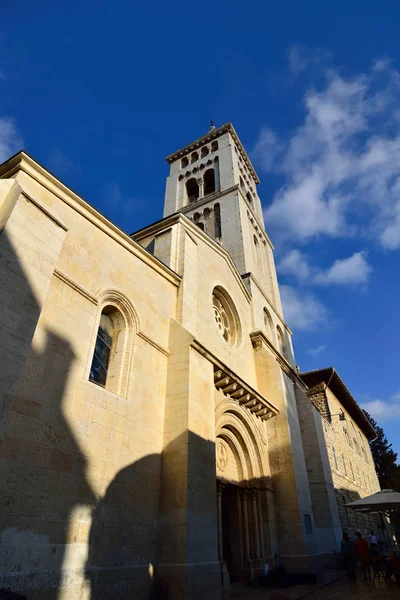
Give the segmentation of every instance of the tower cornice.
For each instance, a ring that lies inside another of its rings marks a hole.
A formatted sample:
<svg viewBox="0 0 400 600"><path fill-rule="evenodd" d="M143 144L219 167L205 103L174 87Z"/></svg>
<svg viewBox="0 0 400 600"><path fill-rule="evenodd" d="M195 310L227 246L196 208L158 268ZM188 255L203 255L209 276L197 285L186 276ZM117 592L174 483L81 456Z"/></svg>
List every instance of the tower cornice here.
<svg viewBox="0 0 400 600"><path fill-rule="evenodd" d="M183 157L187 154L197 149L201 146L221 136L226 133L230 133L230 134L234 141L240 154L256 184L260 183L258 176L231 122L226 124L216 129L211 129L208 133L182 148L167 156L166 160L169 164Z"/></svg>

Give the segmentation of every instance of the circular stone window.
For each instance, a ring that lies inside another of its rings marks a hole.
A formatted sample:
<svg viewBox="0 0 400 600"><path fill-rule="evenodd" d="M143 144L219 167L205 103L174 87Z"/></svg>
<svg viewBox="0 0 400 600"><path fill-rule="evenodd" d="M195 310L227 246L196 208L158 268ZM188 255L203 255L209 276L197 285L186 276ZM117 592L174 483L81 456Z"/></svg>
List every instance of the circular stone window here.
<svg viewBox="0 0 400 600"><path fill-rule="evenodd" d="M229 345L234 345L239 341L240 335L240 325L237 312L230 298L222 288L216 287L213 292L213 306L214 316L217 328L220 334Z"/></svg>

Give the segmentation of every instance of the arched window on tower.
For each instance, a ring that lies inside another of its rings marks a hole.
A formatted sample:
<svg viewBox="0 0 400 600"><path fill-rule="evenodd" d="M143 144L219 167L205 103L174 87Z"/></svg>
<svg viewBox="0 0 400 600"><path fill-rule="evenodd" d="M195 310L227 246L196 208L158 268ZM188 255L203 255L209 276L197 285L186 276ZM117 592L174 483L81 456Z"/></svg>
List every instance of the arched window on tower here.
<svg viewBox="0 0 400 600"><path fill-rule="evenodd" d="M218 150L218 141L213 141L211 145L211 152L214 152Z"/></svg>
<svg viewBox="0 0 400 600"><path fill-rule="evenodd" d="M271 338L272 333L273 329L273 325L271 316L267 308L263 308L264 325L265 331L267 338Z"/></svg>
<svg viewBox="0 0 400 600"><path fill-rule="evenodd" d="M286 356L286 348L284 336L282 331L280 327L278 325L277 328L277 336L278 346L280 353L284 356Z"/></svg>
<svg viewBox="0 0 400 600"><path fill-rule="evenodd" d="M209 154L209 150L207 146L204 146L201 150L201 158L203 158Z"/></svg>
<svg viewBox="0 0 400 600"><path fill-rule="evenodd" d="M204 194L205 196L215 192L215 176L214 169L207 169L209 170L205 171L203 179L204 179Z"/></svg>
<svg viewBox="0 0 400 600"><path fill-rule="evenodd" d="M254 248L256 261L257 265L262 269L263 266L262 263L261 248L257 237L254 233L253 238Z"/></svg>
<svg viewBox="0 0 400 600"><path fill-rule="evenodd" d="M125 320L119 310L113 306L106 306L102 311L100 319L92 361L89 377L89 380L115 393L118 393L119 381L119 376L121 369L123 354L124 340L124 336L126 328Z"/></svg>
<svg viewBox="0 0 400 600"><path fill-rule="evenodd" d="M199 158L199 156L197 152L193 152L191 155L191 163L192 163L196 162Z"/></svg>
<svg viewBox="0 0 400 600"><path fill-rule="evenodd" d="M189 158L186 157L182 158L181 163L181 168L186 168L189 163L188 159Z"/></svg>
<svg viewBox="0 0 400 600"><path fill-rule="evenodd" d="M221 239L222 237L221 219L220 206L219 204L215 204L214 207L215 227L215 238L217 239Z"/></svg>
<svg viewBox="0 0 400 600"><path fill-rule="evenodd" d="M250 193L251 192L247 192L246 194L246 198L250 205L252 205L252 197Z"/></svg>
<svg viewBox="0 0 400 600"><path fill-rule="evenodd" d="M187 196L189 203L191 202L195 202L199 197L199 187L197 182L195 178L190 178L186 183L186 190Z"/></svg>

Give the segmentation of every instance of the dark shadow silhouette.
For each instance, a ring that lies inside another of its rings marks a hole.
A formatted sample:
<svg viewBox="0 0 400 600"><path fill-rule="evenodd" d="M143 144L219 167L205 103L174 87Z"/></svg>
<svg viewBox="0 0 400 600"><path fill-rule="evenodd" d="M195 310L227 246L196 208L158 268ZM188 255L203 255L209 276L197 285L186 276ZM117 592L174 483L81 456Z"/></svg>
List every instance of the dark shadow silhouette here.
<svg viewBox="0 0 400 600"><path fill-rule="evenodd" d="M2 326L0 347L7 372L2 372L2 406L1 423L4 432L0 445L1 473L0 510L0 586L25 593L29 599L51 600L57 598L59 589L64 583L62 573L64 560L65 544L70 538L70 515L77 505L91 506L96 500L86 477L86 459L82 454L63 412L63 400L74 355L70 344L52 331L40 318L41 307L18 258L13 241L4 230L0 236L0 266L5 284L0 291ZM34 349L31 344L35 329L40 332L42 350Z"/></svg>
<svg viewBox="0 0 400 600"><path fill-rule="evenodd" d="M91 599L129 599L134 598L138 600L149 598L152 592L154 569L156 563L157 527L161 463L161 455L151 454L121 470L109 485L103 498L99 500L93 512L89 541L89 552L86 571L87 577L91 584Z"/></svg>

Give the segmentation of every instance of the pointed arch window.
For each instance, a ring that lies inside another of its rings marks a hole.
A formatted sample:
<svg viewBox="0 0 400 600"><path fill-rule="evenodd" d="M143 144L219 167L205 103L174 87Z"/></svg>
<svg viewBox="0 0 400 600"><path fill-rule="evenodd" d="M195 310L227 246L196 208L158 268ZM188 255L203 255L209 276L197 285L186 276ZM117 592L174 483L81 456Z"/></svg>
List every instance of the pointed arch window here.
<svg viewBox="0 0 400 600"><path fill-rule="evenodd" d="M213 141L211 145L211 152L214 152L218 150L218 141Z"/></svg>

